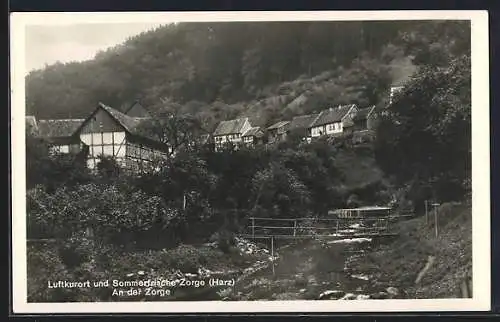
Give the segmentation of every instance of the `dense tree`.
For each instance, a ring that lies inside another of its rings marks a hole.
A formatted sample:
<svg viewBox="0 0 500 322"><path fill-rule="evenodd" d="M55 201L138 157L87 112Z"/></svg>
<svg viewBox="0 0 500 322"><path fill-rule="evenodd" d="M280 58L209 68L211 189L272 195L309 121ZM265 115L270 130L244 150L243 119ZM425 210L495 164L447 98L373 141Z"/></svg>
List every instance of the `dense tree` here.
<svg viewBox="0 0 500 322"><path fill-rule="evenodd" d="M148 106L159 103L161 99L168 97L182 104L195 100L211 104L219 99L230 104L270 96L269 88L304 75L311 77L327 70L334 70L340 66L347 66L364 52L373 59L378 59L380 53L388 43L393 42L405 47L408 53L422 58L426 54L414 52L423 46L434 46L439 39L444 38L441 52L451 49L454 53L466 47L467 25L449 22L443 24L369 21L365 22L280 22L184 23L164 26L129 39L124 43L97 54L94 60L79 63L55 64L44 69L31 72L26 78L27 112L41 118L85 117L95 106L96 102L101 101L111 106L121 106L124 102L139 99ZM233 104L226 107L232 110Z"/></svg>
<svg viewBox="0 0 500 322"><path fill-rule="evenodd" d="M441 21L430 21L416 22L413 27L402 31L396 39L396 44L401 44L408 54L412 56L415 63L419 65L447 66L450 60L461 55L470 55L471 42L470 21Z"/></svg>
<svg viewBox="0 0 500 322"><path fill-rule="evenodd" d="M412 182L431 186L435 196L441 199L454 199L463 197L462 193L470 176L471 144L471 135L470 56L464 56L454 60L446 67L429 66L422 69L395 99L394 103L388 108L378 127L376 144L379 163L386 173L395 175L400 183Z"/></svg>
<svg viewBox="0 0 500 322"><path fill-rule="evenodd" d="M181 106L173 102L165 101L158 107L153 107L151 110L152 117L141 122L136 130L145 136L165 144L169 146L171 155L178 152L181 148L185 150L200 147L201 143L201 139L203 135L208 133L203 126L200 120L189 114L181 113Z"/></svg>

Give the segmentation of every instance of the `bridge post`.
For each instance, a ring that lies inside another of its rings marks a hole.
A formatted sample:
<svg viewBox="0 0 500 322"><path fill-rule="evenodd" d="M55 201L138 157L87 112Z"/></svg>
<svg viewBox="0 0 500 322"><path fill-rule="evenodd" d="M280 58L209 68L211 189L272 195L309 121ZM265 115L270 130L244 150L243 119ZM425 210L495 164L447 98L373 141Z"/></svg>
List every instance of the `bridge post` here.
<svg viewBox="0 0 500 322"><path fill-rule="evenodd" d="M430 224L429 223L428 212L428 202L429 201L425 200L425 211L426 225Z"/></svg>
<svg viewBox="0 0 500 322"><path fill-rule="evenodd" d="M434 208L434 219L435 233L435 237L437 238L439 234L438 231L438 220L437 216L438 216L437 212L439 204L440 203L433 203L432 205Z"/></svg>
<svg viewBox="0 0 500 322"><path fill-rule="evenodd" d="M254 242L255 240L255 219L256 218L252 217L252 238Z"/></svg>
<svg viewBox="0 0 500 322"><path fill-rule="evenodd" d="M297 222L296 218L294 221L293 235L295 238L296 234Z"/></svg>
<svg viewBox="0 0 500 322"><path fill-rule="evenodd" d="M275 271L274 254L274 238L275 237L271 236L271 249L272 265L272 271L274 277L275 275Z"/></svg>

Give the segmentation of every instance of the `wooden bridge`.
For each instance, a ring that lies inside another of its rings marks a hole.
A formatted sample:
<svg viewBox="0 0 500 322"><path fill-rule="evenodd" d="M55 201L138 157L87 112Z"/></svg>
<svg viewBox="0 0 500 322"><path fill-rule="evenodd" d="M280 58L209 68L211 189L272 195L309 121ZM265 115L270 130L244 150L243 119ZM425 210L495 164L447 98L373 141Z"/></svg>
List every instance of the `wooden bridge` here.
<svg viewBox="0 0 500 322"><path fill-rule="evenodd" d="M250 217L246 232L239 236L244 238L257 239L267 239L272 237L276 239L324 238L333 239L347 239L392 236L396 236L393 223L404 217L410 217L413 215L403 215L395 216L387 215L378 217L355 217L333 218L268 218Z"/></svg>

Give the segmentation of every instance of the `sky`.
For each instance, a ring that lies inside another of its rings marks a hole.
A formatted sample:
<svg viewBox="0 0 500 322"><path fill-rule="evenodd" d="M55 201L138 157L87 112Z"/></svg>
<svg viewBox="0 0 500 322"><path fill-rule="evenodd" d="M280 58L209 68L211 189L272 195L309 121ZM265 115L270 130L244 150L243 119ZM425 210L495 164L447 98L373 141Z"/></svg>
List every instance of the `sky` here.
<svg viewBox="0 0 500 322"><path fill-rule="evenodd" d="M97 52L124 42L127 38L148 30L158 27L160 23L116 23L110 24L97 23L93 24L77 24L61 26L51 25L30 25L26 27L26 37L25 58L26 74L35 69L43 68L46 64L50 65L59 61L64 63L74 61L80 61L92 59Z"/></svg>

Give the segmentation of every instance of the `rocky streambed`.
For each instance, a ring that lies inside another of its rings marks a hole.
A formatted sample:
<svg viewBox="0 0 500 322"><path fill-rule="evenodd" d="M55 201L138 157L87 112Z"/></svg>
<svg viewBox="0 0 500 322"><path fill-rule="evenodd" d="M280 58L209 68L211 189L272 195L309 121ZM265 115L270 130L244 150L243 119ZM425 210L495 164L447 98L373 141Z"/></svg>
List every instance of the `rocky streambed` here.
<svg viewBox="0 0 500 322"><path fill-rule="evenodd" d="M299 241L278 245L273 255L266 245L254 243L237 237L235 247L241 254L252 256L253 260L251 264L243 268L212 270L201 266L196 273L184 273L180 271L165 272L160 278L178 283L169 296L158 294L156 296L142 297L140 301L151 301L194 300L198 301L221 300L227 301L282 300L358 300L392 298L400 298L400 292L394 286L378 284L370 273L357 266L357 260L371 250L372 240L367 238L322 240L316 239ZM143 278L159 278L158 272L139 272L127 274L126 279ZM221 284L211 285L209 280L220 280ZM217 247L216 243L204 244L204 247ZM196 281L204 281L203 285L195 285ZM132 298L123 298L119 300L132 300ZM183 280L184 286L180 285Z"/></svg>
<svg viewBox="0 0 500 322"><path fill-rule="evenodd" d="M357 239L311 240L299 242L277 250L278 255L274 262L274 271L272 262L239 282L226 295L224 299L231 300L356 300L395 298L400 297L399 290L393 286L377 284L370 275L360 270L356 266L357 259L370 251L372 240L367 238L358 238Z"/></svg>

